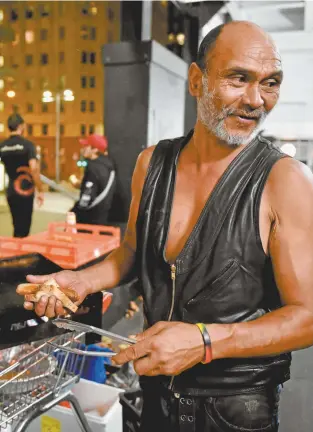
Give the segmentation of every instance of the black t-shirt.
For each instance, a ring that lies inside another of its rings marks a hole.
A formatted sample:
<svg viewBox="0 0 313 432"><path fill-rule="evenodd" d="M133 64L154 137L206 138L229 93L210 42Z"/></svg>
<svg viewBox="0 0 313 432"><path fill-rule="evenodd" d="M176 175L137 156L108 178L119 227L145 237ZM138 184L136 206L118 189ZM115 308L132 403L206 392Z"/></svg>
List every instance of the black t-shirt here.
<svg viewBox="0 0 313 432"><path fill-rule="evenodd" d="M0 144L0 158L4 165L9 178L9 185L7 193L10 194L16 194L26 196L31 196L34 192L34 185L29 166L29 161L36 158L36 150L34 144L23 137L19 135L12 135L12 136Z"/></svg>
<svg viewBox="0 0 313 432"><path fill-rule="evenodd" d="M89 209L89 207L94 201L105 189L108 183L112 171L114 171L114 165L110 158L107 156L100 154L98 158L93 160L88 160L81 186L80 197L79 201L75 205L74 210L77 216L77 221L81 223L97 224L104 225L107 223L108 212L110 208L115 188L115 179L111 186L106 197L93 207Z"/></svg>

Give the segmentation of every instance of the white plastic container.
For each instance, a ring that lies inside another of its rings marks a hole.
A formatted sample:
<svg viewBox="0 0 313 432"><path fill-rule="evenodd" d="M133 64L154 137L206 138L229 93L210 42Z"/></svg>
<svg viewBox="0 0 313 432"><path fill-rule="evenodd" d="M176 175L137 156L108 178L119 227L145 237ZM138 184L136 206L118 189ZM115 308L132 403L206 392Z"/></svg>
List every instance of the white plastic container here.
<svg viewBox="0 0 313 432"><path fill-rule="evenodd" d="M96 411L90 411L85 413L89 426L93 432L122 432L123 427L122 422L122 407L119 402L119 395L123 390L86 380L81 379L79 383L75 385L72 391L77 398L83 411L90 410L105 404L112 404L104 416L101 417ZM60 406L56 406L46 413L33 421L27 429L27 432L79 432L80 428L72 409L67 408Z"/></svg>

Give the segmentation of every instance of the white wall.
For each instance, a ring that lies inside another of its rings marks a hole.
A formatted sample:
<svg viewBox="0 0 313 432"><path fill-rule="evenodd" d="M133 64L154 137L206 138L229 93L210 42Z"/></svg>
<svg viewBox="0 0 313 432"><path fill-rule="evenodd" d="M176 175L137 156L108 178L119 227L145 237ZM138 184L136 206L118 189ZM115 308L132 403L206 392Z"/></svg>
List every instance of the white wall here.
<svg viewBox="0 0 313 432"><path fill-rule="evenodd" d="M158 141L167 138L174 138L184 135L185 97L185 90L188 68L187 64L181 59L153 40L152 51L152 58L150 66L149 101L148 128L147 146L156 145Z"/></svg>
<svg viewBox="0 0 313 432"><path fill-rule="evenodd" d="M269 116L264 125L265 130L270 134L284 139L297 138L313 138L313 32L289 32L285 33L271 33L281 53L284 76L279 103Z"/></svg>

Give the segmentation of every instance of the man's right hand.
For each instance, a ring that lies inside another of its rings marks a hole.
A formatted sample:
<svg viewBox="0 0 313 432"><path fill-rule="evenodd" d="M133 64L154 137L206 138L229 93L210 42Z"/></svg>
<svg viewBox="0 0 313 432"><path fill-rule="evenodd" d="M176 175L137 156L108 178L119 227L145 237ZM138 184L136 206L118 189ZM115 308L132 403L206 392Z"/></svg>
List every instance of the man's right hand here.
<svg viewBox="0 0 313 432"><path fill-rule="evenodd" d="M89 288L88 283L85 282L78 272L77 272L67 270L48 275L38 276L28 275L27 280L32 283L41 284L53 277L61 288L70 288L76 291L79 295L79 299L76 303L77 306L82 303L85 298L89 293ZM38 303L24 302L24 308L28 310L34 310L38 316L46 316L50 318L61 315L66 315L67 313L63 307L61 302L54 297L50 297L42 296Z"/></svg>

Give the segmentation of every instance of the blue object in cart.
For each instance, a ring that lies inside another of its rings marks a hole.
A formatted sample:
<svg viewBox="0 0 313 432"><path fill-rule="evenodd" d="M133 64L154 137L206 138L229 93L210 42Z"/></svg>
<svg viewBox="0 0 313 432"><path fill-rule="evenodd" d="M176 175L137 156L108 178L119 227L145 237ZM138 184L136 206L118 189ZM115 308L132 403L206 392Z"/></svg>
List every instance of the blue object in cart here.
<svg viewBox="0 0 313 432"><path fill-rule="evenodd" d="M105 364L111 364L111 358L107 357L93 357L85 356L85 360L83 369L81 377L88 380L98 383L104 384L107 378ZM81 370L81 365L84 356L79 355L75 354L69 354L66 368L70 368L72 373L79 374ZM82 350L90 351L105 352L112 352L112 350L108 348L102 347L95 345L91 345L87 346L83 344L79 344L78 348ZM60 351L54 354L58 362L59 367L64 363L65 351Z"/></svg>

